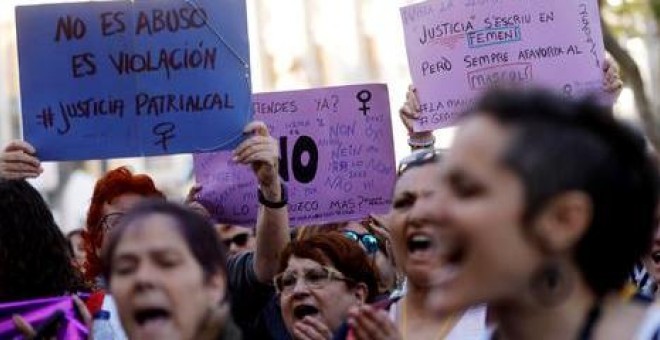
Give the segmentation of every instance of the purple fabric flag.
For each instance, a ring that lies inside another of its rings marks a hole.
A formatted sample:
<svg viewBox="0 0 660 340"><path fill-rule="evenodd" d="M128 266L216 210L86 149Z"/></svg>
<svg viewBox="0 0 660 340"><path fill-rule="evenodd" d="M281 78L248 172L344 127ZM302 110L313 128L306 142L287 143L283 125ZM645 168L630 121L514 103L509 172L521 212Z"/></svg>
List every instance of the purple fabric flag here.
<svg viewBox="0 0 660 340"><path fill-rule="evenodd" d="M422 115L413 128L418 132L454 125L462 112L466 111L478 96L486 89L495 85L512 84L517 86L540 85L555 89L570 97L595 94L605 103L612 103L613 97L603 93L603 70L604 50L597 0L532 0L528 1L508 0L430 0L425 2L401 8L401 14L411 75L418 92Z"/></svg>
<svg viewBox="0 0 660 340"><path fill-rule="evenodd" d="M362 219L370 213L384 213L389 210L395 177L395 164L387 85L369 84L285 92L261 93L253 95L254 120L262 120L268 125L271 135L280 142L280 177L288 187L290 225L297 225L336 222ZM195 154L194 161L196 180L203 188L199 196L200 202L207 207L218 222L254 226L258 208L256 177L249 168L232 162L230 152Z"/></svg>
<svg viewBox="0 0 660 340"><path fill-rule="evenodd" d="M88 338L88 332L87 328L81 321L76 318L75 304L71 296L65 296L21 301L5 303L0 304L0 339L19 339L23 338L23 334L15 327L12 316L16 314L20 315L37 330L40 327L49 320L51 316L59 311L63 312L63 317L61 321L61 325L57 331L57 339L78 340L84 340Z"/></svg>

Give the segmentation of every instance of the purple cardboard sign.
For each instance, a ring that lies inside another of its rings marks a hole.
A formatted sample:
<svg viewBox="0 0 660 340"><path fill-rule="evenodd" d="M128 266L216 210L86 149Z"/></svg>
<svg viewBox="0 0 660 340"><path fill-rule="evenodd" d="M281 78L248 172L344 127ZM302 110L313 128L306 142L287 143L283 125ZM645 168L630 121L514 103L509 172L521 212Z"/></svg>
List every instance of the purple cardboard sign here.
<svg viewBox="0 0 660 340"><path fill-rule="evenodd" d="M597 2L593 0L532 0L528 1L508 0L431 0L405 7L401 11L410 70L413 81L417 88L422 114L414 127L416 131L425 131L453 125L459 117L485 89L498 84L541 85L560 91L568 96L599 95L603 99L603 70L604 50Z"/></svg>
<svg viewBox="0 0 660 340"><path fill-rule="evenodd" d="M271 135L279 140L280 148L280 177L289 189L289 211L290 225L326 223L362 219L370 213L384 213L389 211L395 178L395 163L387 86L382 84L368 84L285 92L253 94L254 119L263 121L268 125ZM210 211L216 220L220 222L251 226L255 224L258 208L256 178L249 167L232 163L230 151L196 154L194 158L195 175L198 183L204 186L198 198Z"/></svg>

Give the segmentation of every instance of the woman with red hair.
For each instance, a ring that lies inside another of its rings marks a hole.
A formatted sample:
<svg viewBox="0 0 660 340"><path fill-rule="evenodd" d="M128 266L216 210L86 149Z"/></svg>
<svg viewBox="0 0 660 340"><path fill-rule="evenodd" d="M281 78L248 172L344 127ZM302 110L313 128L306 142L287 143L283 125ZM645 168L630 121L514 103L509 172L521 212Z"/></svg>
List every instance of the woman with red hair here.
<svg viewBox="0 0 660 340"><path fill-rule="evenodd" d="M154 182L148 175L132 173L127 167L120 167L106 173L103 177L98 180L95 186L87 216L86 229L83 233L84 245L86 256L86 261L84 265L84 272L86 279L99 285L98 279L101 273L101 265L100 252L105 236L121 219L127 211L145 198L165 198L164 194L156 188Z"/></svg>

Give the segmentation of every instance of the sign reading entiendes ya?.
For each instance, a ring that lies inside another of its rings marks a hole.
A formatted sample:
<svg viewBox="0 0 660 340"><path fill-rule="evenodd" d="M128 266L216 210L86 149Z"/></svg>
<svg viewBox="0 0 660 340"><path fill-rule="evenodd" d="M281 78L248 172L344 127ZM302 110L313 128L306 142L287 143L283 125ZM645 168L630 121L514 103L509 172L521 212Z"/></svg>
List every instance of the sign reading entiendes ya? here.
<svg viewBox="0 0 660 340"><path fill-rule="evenodd" d="M513 84L517 86L540 85L555 89L570 97L594 94L606 98L602 91L604 50L597 2L593 0L432 0L401 8L411 76L418 92L422 115L415 125L415 131L430 130L455 124L457 119L485 89L498 85Z"/></svg>
<svg viewBox="0 0 660 340"><path fill-rule="evenodd" d="M264 121L268 125L271 135L278 140L280 148L279 176L289 189L289 216L291 225L311 224L355 220L364 218L370 213L384 213L389 211L395 178L395 164L388 94L386 85L354 85L289 92L261 93L253 95L253 106L255 119ZM194 155L196 181L204 187L199 196L201 202L218 221L249 226L254 225L258 211L257 186L254 174L249 168L232 162L230 151Z"/></svg>
<svg viewBox="0 0 660 340"><path fill-rule="evenodd" d="M37 148L41 160L99 159L104 158L165 154L232 148L242 139L242 128L250 121L249 58L245 2L237 0L139 0L72 3L16 7L17 27L24 137Z"/></svg>

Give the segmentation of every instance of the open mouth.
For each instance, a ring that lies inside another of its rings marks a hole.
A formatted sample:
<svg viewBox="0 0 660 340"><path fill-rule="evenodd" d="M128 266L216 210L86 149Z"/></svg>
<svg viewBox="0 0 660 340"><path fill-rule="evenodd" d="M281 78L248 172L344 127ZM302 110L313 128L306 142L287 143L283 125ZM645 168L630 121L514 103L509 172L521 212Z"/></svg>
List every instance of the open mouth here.
<svg viewBox="0 0 660 340"><path fill-rule="evenodd" d="M407 245L409 252L414 253L419 251L423 252L431 249L432 245L433 245L432 240L428 235L420 234L415 234L409 237L407 241Z"/></svg>
<svg viewBox="0 0 660 340"><path fill-rule="evenodd" d="M435 259L440 259L442 264L459 264L464 258L466 253L465 248L465 243L456 237L448 235L443 235L436 238L432 235L420 232L414 232L408 236L406 245L409 253L417 258L422 258L426 259L432 257Z"/></svg>
<svg viewBox="0 0 660 340"><path fill-rule="evenodd" d="M319 313L319 309L311 305L299 305L295 307L294 306L293 313L296 320L300 320L304 318L306 316L315 315Z"/></svg>
<svg viewBox="0 0 660 340"><path fill-rule="evenodd" d="M162 321L166 321L170 319L170 312L165 309L161 308L145 308L139 310L135 312L134 317L138 325L142 326L152 322Z"/></svg>

